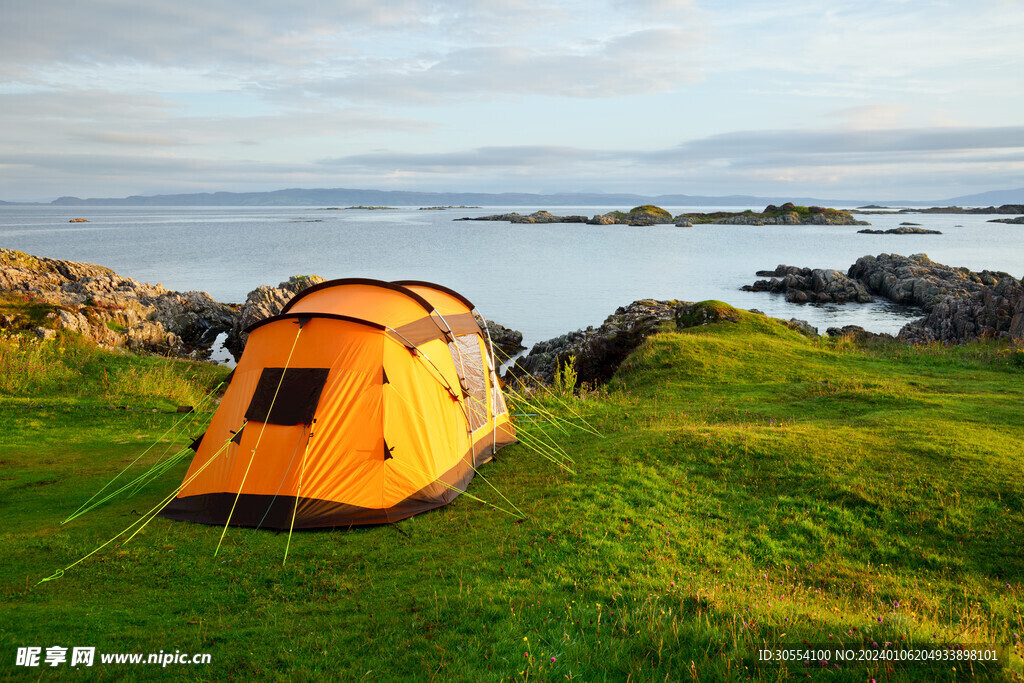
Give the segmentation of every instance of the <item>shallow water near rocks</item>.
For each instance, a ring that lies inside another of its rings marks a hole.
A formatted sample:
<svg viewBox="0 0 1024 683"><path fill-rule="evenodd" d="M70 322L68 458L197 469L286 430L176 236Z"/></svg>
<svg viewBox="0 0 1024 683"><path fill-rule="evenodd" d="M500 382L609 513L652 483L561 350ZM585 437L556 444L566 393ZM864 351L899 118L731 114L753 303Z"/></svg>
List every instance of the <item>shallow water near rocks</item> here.
<svg viewBox="0 0 1024 683"><path fill-rule="evenodd" d="M523 332L526 345L601 322L618 307L639 299L721 300L740 308L756 308L774 317L805 319L823 332L828 326L859 325L871 331L894 333L919 312L883 302L818 306L790 304L778 295L740 291L740 287L758 279L754 272L781 264L847 270L861 255L927 253L934 261L975 270L1004 270L1020 278L1024 273L1024 226L988 222L994 215L919 214L859 216L878 229L896 228L904 220L944 233L940 235L858 235L859 226L751 226L701 225L684 229L669 225L642 227L571 224L532 225L452 220L456 218L517 211L523 215L542 208L561 215L594 214L630 207L491 207L423 212L414 207L383 210L327 210L309 207L106 207L0 206L0 245L37 255L101 264L126 276L178 290L204 290L221 302L240 302L259 284L276 284L295 274L317 274L329 278L424 279L449 286L467 296L485 316ZM763 207L666 207L670 212L756 209ZM79 216L89 223L68 223Z"/></svg>

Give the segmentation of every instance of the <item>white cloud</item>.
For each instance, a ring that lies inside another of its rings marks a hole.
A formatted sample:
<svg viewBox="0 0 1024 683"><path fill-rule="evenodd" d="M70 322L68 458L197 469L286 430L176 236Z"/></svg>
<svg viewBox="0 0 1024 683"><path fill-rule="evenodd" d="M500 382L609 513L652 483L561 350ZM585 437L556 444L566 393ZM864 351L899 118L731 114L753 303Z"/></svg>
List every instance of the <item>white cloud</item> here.
<svg viewBox="0 0 1024 683"><path fill-rule="evenodd" d="M451 51L435 59L377 60L364 63L333 79L306 81L297 87L289 83L284 86L285 95L294 95L296 91L314 92L326 97L360 101L448 104L455 98L460 100L531 95L579 98L617 98L642 93L667 91L699 79L693 58L694 41L677 29L647 29L594 43L586 49L524 47L514 44L463 48Z"/></svg>
<svg viewBox="0 0 1024 683"><path fill-rule="evenodd" d="M629 185L720 182L722 194L739 190L729 184L802 183L848 178L862 184L904 168L925 183L959 166L967 179L1005 177L1002 184L1024 184L1017 163L1022 140L1018 122L1024 99L1019 87L1024 6L1008 0L981 0L975 3L855 0L710 3L696 0L347 0L343 2L258 0L51 0L6 3L0 31L0 195L7 198L31 181L47 186L110 184L109 196L173 186L243 189L239 185L357 183L472 185L518 183Z"/></svg>

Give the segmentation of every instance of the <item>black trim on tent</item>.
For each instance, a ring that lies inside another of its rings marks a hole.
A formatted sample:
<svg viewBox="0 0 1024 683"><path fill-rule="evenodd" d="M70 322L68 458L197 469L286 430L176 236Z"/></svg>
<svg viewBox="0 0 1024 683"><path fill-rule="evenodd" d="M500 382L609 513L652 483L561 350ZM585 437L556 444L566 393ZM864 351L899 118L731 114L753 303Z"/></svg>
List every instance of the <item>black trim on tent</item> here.
<svg viewBox="0 0 1024 683"><path fill-rule="evenodd" d="M192 442L188 447L195 452L198 452L200 446L203 439L205 435L205 431L204 433L195 438Z"/></svg>
<svg viewBox="0 0 1024 683"><path fill-rule="evenodd" d="M236 444L236 445L240 445L241 441L242 435L245 425L244 425L236 432L234 432L234 435L230 441Z"/></svg>
<svg viewBox="0 0 1024 683"><path fill-rule="evenodd" d="M343 278L323 282L303 290L292 297L282 309L282 313L288 313L293 306L304 297L317 291L339 286L352 285L364 285L380 287L402 293L415 301L429 313L435 308L425 299L417 293L399 285L384 281L365 278Z"/></svg>
<svg viewBox="0 0 1024 683"><path fill-rule="evenodd" d="M246 420L271 424L284 425L311 424L324 386L330 372L330 368L274 368L268 367L263 370L245 415Z"/></svg>
<svg viewBox="0 0 1024 683"><path fill-rule="evenodd" d="M248 334L256 329L265 325L283 320L298 320L301 327L313 319L326 319L339 320L367 326L379 330L386 330L386 326L374 322L359 318L337 314L304 312L305 313L284 313L267 318L252 324L243 331Z"/></svg>
<svg viewBox="0 0 1024 683"><path fill-rule="evenodd" d="M204 494L175 499L158 514L165 518L223 526L230 515L230 524L234 526L289 530L295 512L294 529L330 528L387 524L446 505L467 488L475 473L467 458L463 458L458 464L435 481L390 508L374 509L333 501L293 496L237 493L229 492Z"/></svg>
<svg viewBox="0 0 1024 683"><path fill-rule="evenodd" d="M222 492L175 498L158 515L171 519L222 526L231 514L231 525L283 530L289 529L295 512L294 529L338 528L392 523L429 510L447 505L466 489L475 475L472 452L468 452L456 465L436 480L390 508L374 509L333 501L289 496ZM478 440L474 450L478 451L474 465L478 467L492 458L488 452L493 435L487 434ZM516 442L515 438L500 430L497 435L497 448Z"/></svg>
<svg viewBox="0 0 1024 683"><path fill-rule="evenodd" d="M465 297L459 293L445 286L430 282L415 280L400 280L392 282L395 284L405 286L411 285L427 287L446 293L457 299L469 308L470 312L476 307Z"/></svg>

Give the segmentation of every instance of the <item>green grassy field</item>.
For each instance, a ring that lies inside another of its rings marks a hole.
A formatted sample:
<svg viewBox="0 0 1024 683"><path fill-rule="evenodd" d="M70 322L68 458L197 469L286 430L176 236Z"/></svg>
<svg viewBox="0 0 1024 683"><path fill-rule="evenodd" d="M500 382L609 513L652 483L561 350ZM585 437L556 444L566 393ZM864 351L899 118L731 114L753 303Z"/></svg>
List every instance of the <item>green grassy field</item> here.
<svg viewBox="0 0 1024 683"><path fill-rule="evenodd" d="M79 342L0 343L0 542L0 677L48 679L52 669L15 666L18 647L91 646L99 653L210 653L210 665L97 665L76 675L87 679L183 677L200 680L808 680L1023 680L1021 599L1024 592L1024 350L1004 342L955 347L858 346L845 340L808 339L777 321L742 313L739 320L652 337L622 366L610 385L572 397L538 395L514 406L525 441L551 436L575 461L563 467L522 443L505 449L481 473L527 516L522 520L462 496L451 506L386 527L295 534L286 566L282 566L287 533L230 528L215 559L219 528L156 519L128 544L112 543L51 582L36 583L86 555L137 520L177 486L187 465L183 462L129 498L118 498L63 526L60 522L156 440L138 465L151 464L202 431L203 409L174 431L178 404L198 405L226 372L213 366L103 352ZM998 644L1006 664L998 668L960 662L897 665L862 661L838 666L757 663L759 648L828 645L868 651L888 644ZM492 504L508 507L479 477L469 491ZM545 419L546 412L597 428L601 437ZM75 674L66 663L52 673Z"/></svg>

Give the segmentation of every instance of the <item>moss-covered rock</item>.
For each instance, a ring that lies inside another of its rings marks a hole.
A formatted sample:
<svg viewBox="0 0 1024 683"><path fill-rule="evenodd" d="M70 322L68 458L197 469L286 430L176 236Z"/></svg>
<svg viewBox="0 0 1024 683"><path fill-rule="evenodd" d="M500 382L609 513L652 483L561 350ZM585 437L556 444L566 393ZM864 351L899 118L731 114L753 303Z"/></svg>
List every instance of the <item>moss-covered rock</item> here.
<svg viewBox="0 0 1024 683"><path fill-rule="evenodd" d="M675 218L676 222L685 220L695 224L704 223L752 225L791 225L806 224L829 225L868 225L868 223L855 219L850 212L836 209L816 206L806 207L787 202L781 206L769 205L761 212L747 210L740 212L718 212L681 214Z"/></svg>
<svg viewBox="0 0 1024 683"><path fill-rule="evenodd" d="M599 383L608 380L623 361L650 335L663 332L671 332L718 323L734 323L749 319L760 319L764 317L731 306L719 301L689 302L674 300L639 300L618 309L596 329L579 330L534 345L529 354L510 370L506 378L513 379L530 375L545 382L551 382L557 368L564 366L570 356L575 357L575 366L580 383Z"/></svg>
<svg viewBox="0 0 1024 683"><path fill-rule="evenodd" d="M633 217L637 217L646 215L659 217L664 219L667 221L672 219L671 214L666 210L660 207L653 205L643 205L632 208L628 213L628 216Z"/></svg>

